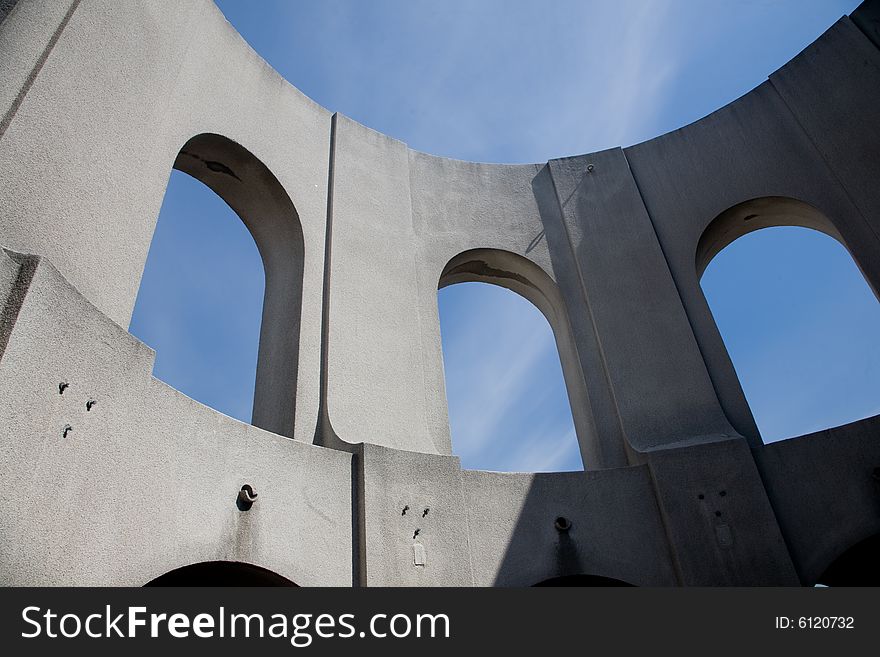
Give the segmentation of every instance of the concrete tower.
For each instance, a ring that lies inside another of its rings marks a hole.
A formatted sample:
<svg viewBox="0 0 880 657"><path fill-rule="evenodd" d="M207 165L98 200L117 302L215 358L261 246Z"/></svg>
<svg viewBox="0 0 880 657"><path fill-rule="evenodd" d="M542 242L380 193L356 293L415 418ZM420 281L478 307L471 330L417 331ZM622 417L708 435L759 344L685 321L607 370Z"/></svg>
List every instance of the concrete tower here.
<svg viewBox="0 0 880 657"><path fill-rule="evenodd" d="M314 585L530 585L542 582L622 582L638 585L798 585L876 577L877 564L865 558L880 534L880 417L764 446L698 282L708 261L734 239L764 226L797 225L824 231L844 244L876 292L880 280L880 2L869 0L746 96L689 126L638 145L531 165L489 165L434 158L318 106L281 78L236 33L212 2L157 3L146 0L1 0L0 22L0 449L0 583L8 585L132 585L200 577ZM151 377L153 352L126 332L170 169L185 171L211 188L234 209L255 238L267 272L252 426L230 419ZM558 346L586 472L529 475L462 470L450 444L437 311L437 286L478 280L507 287L533 302L547 316Z"/></svg>

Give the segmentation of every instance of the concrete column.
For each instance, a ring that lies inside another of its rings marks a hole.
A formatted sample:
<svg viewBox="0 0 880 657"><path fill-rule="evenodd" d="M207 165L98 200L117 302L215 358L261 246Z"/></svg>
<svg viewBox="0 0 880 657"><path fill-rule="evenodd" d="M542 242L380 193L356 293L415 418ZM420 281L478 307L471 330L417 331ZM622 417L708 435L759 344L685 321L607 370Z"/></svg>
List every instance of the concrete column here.
<svg viewBox="0 0 880 657"><path fill-rule="evenodd" d="M333 150L332 231L328 287L329 307L327 354L327 411L334 434L347 443L364 442L429 453L450 453L448 433L437 435L428 428L428 405L444 402L437 394L428 399L422 351L424 345L419 317L421 302L412 217L408 150L404 144L337 115ZM440 349L439 343L430 347Z"/></svg>
<svg viewBox="0 0 880 657"><path fill-rule="evenodd" d="M359 524L360 584L367 586L472 586L474 582L470 558L467 518L459 459L455 457L406 452L365 443L359 456L359 471L356 497L359 501Z"/></svg>
<svg viewBox="0 0 880 657"><path fill-rule="evenodd" d="M815 228L825 224L850 250L870 281L871 260L864 255L879 247L878 240L836 176L771 83L767 81L740 99L687 127L626 149L626 157L652 222L724 412L735 429L755 446L761 445L761 438L700 284L700 245L714 221L736 206L755 200L767 201L765 211L744 213L736 218L737 226L728 226L726 238L715 251L756 227L788 225ZM830 94L822 93L813 100L821 106ZM806 214L791 209L803 208L804 203L814 209Z"/></svg>
<svg viewBox="0 0 880 657"><path fill-rule="evenodd" d="M722 412L652 225L621 149L615 149L589 155L549 162L563 223L595 333L596 345L585 345L584 349L598 349L622 434L631 449L640 452L671 446L714 440L737 435ZM608 425L597 430L614 432L613 418L607 417Z"/></svg>
<svg viewBox="0 0 880 657"><path fill-rule="evenodd" d="M732 440L714 444L654 452L649 456L648 461L660 511L673 554L673 559L680 584L687 586L797 586L800 582L748 445L744 440Z"/></svg>

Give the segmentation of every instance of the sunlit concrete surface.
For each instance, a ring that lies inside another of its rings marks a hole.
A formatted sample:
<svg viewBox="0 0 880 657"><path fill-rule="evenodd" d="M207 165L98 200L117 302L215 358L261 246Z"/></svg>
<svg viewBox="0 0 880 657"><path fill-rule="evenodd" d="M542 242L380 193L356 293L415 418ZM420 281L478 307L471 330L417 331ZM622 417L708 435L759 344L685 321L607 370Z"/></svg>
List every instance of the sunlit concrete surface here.
<svg viewBox="0 0 880 657"><path fill-rule="evenodd" d="M877 564L863 555L880 530L880 417L764 446L698 281L708 261L735 238L763 226L798 225L823 231L844 244L875 293L880 289L880 1L869 0L753 91L692 125L631 147L526 165L478 164L430 156L311 102L257 56L209 0L172 4L135 0L23 0L0 3L0 299L0 425L0 471L8 494L0 499L0 582L9 585L126 585L208 578L314 585L526 585L616 581L636 585L799 585L877 582ZM151 376L153 353L126 331L157 216L172 167L201 180L230 205L253 235L267 272L252 427L204 407ZM555 335L586 472L533 474L464 471L451 453L437 307L437 287L468 281L496 283L522 295L543 311Z"/></svg>

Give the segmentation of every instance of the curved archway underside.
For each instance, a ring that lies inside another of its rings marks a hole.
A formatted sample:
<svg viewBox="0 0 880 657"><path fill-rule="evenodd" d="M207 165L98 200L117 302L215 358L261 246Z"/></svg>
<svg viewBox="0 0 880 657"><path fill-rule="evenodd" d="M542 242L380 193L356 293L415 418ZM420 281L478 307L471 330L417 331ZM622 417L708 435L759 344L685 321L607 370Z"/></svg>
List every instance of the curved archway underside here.
<svg viewBox="0 0 880 657"><path fill-rule="evenodd" d="M554 577L534 584L535 587L632 587L633 585L618 579L610 578L596 575L582 574L572 575Z"/></svg>
<svg viewBox="0 0 880 657"><path fill-rule="evenodd" d="M816 209L794 199L766 198L743 203L722 214L709 225L700 243L707 249L698 253L697 264L707 305L711 303L713 328L724 335L725 346L765 442L791 437L875 415L880 400L873 392L880 381L880 352L872 335L880 328L880 305L832 221ZM711 252L718 258L705 273L699 269L702 260Z"/></svg>
<svg viewBox="0 0 880 657"><path fill-rule="evenodd" d="M857 543L849 548L834 560L817 579L816 584L830 587L851 586L880 586L880 534L875 534Z"/></svg>
<svg viewBox="0 0 880 657"><path fill-rule="evenodd" d="M240 562L217 561L213 562L203 562L181 567L159 576L144 585L148 587L270 587L297 587L295 583L269 570L251 564Z"/></svg>
<svg viewBox="0 0 880 657"><path fill-rule="evenodd" d="M880 463L880 416L764 447L699 286L700 268L728 241L758 226L790 222L823 230L845 244L874 290L880 283L880 50L863 17L878 6L871 0L748 94L691 125L640 144L530 165L491 165L435 158L319 106L287 83L244 42L210 0L155 6L148 1L20 3L0 25L7 88L0 144L0 247L0 418L7 444L0 475L17 499L2 509L0 552L16 555L2 574L4 584L123 584L168 555L250 555L256 563L285 563L295 553L297 580L325 585L468 585L539 580L559 571L560 531L568 531L571 572L603 572L651 585L795 585L845 539L878 533L876 469ZM267 275L253 428L211 411L150 378L151 353L125 331L172 161L176 168L200 179L236 210L255 238ZM587 472L543 474L464 472L449 449L436 304L438 286L466 280L503 284L541 308L554 330ZM274 580L247 567L213 564L173 576ZM237 510L234 499L246 482L260 494L252 509ZM113 502L96 505L93 491L98 480ZM568 529L553 527L560 516L572 520ZM21 20L36 6L41 20Z"/></svg>
<svg viewBox="0 0 880 657"><path fill-rule="evenodd" d="M294 436L296 395L298 374L301 313L303 292L304 240L300 218L287 192L275 176L260 160L244 147L228 138L217 134L205 133L193 137L186 142L174 162L174 168L189 174L209 187L233 209L251 233L263 260L266 278L254 398L253 425L290 437Z"/></svg>
<svg viewBox="0 0 880 657"><path fill-rule="evenodd" d="M565 382L576 433L584 463L597 463L595 456L603 451L590 416L586 386L565 302L556 284L541 267L523 256L499 249L473 249L461 253L452 258L442 270L438 283L438 289L459 283L474 282L496 285L513 291L532 303L546 318L553 332Z"/></svg>

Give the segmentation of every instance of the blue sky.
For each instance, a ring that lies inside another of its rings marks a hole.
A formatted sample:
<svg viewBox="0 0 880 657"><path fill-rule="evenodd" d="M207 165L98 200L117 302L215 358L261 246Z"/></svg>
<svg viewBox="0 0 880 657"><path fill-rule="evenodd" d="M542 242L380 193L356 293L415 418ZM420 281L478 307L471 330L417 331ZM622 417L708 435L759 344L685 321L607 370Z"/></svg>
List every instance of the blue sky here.
<svg viewBox="0 0 880 657"><path fill-rule="evenodd" d="M432 154L488 162L533 162L640 142L698 119L750 90L858 4L852 0L631 1L483 1L221 0L217 4L240 33L285 78L322 105ZM844 249L831 239L799 228L758 231L735 242L710 264L702 283L765 440L784 438L880 412L880 357L873 338L880 328L880 308ZM262 295L262 267L253 240L231 210L202 185L175 171L162 208L130 330L157 350L156 375L194 398L246 422L250 419ZM438 293L453 445L466 467L500 470L561 470L582 468L552 334L542 315L526 301L499 287L464 283Z"/></svg>

